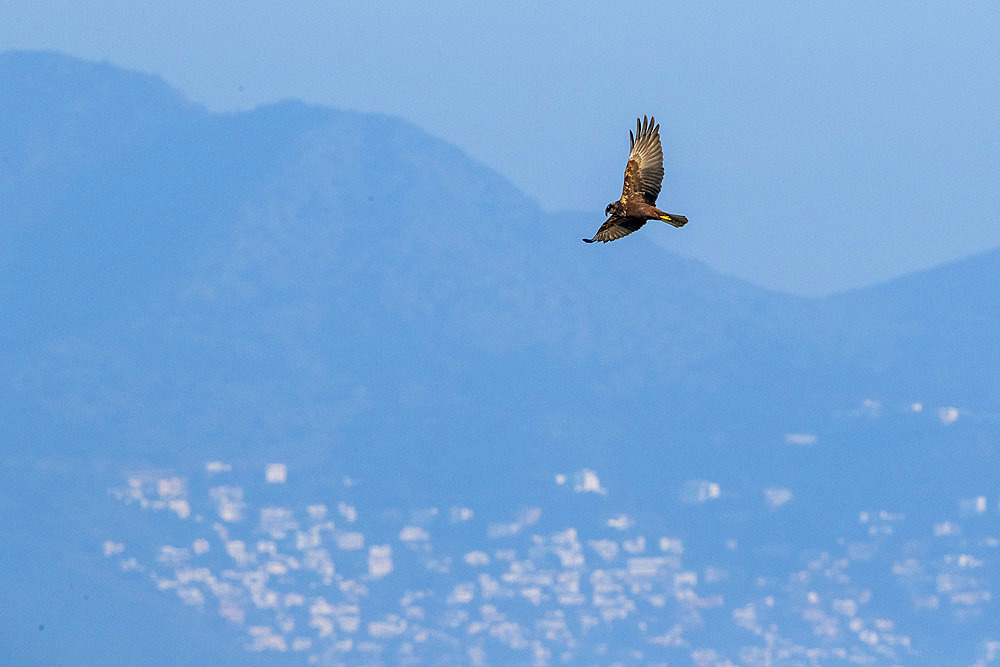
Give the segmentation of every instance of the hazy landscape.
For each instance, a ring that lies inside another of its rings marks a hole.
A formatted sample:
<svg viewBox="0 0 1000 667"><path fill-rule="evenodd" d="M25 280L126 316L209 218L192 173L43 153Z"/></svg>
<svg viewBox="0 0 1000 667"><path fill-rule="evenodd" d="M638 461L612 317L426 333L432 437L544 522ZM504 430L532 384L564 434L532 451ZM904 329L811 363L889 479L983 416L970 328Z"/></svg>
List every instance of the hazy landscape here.
<svg viewBox="0 0 1000 667"><path fill-rule="evenodd" d="M127 663L142 655L165 664L474 664L986 664L1000 659L996 583L1000 570L1000 315L1000 250L831 297L805 298L767 291L671 253L639 234L596 249L579 242L601 223L600 211L549 213L494 172L402 119L285 102L238 113L209 113L155 77L47 52L0 53L0 362L3 475L0 486L3 586L11 607L0 623L0 650L11 664Z"/></svg>

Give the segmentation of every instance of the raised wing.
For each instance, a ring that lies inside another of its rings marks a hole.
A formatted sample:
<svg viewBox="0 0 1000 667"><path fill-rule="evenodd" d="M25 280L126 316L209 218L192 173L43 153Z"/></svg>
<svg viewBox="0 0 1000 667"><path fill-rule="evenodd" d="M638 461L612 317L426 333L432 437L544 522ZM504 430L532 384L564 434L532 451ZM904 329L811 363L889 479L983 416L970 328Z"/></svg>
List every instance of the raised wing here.
<svg viewBox="0 0 1000 667"><path fill-rule="evenodd" d="M659 133L659 125L655 124L655 118L648 119L644 116L641 123L637 117L637 127L635 135L630 129L631 149L627 163L622 198L627 199L634 194L640 194L648 204L654 205L660 191L663 177L663 156Z"/></svg>
<svg viewBox="0 0 1000 667"><path fill-rule="evenodd" d="M639 229L645 224L645 220L631 217L615 216L613 215L601 226L592 239L582 239L589 244L598 241L605 243L621 238Z"/></svg>

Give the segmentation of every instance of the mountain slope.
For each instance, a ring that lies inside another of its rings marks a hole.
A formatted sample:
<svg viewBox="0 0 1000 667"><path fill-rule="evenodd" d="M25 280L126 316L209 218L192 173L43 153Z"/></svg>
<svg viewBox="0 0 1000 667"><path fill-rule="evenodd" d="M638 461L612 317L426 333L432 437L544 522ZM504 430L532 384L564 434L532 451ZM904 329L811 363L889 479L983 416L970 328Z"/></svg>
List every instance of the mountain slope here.
<svg viewBox="0 0 1000 667"><path fill-rule="evenodd" d="M872 287L831 297L818 304L819 319L838 322L837 333L852 344L843 346L856 352L850 360L841 354L844 363L860 361L871 369L875 380L872 390L881 393L889 391L906 392L930 401L958 401L984 409L994 409L1000 400L1000 384L989 370L1000 365L1000 320L990 305L1000 300L1000 251L995 250ZM836 341L822 337L823 344L836 350Z"/></svg>
<svg viewBox="0 0 1000 667"><path fill-rule="evenodd" d="M47 54L6 54L0 62L8 104L4 204L14 220L6 261L8 342L26 355L7 358L23 435L32 447L46 447L53 418L76 435L84 450L181 455L207 447L262 456L275 447L294 447L302 456L348 460L358 465L397 460L431 475L439 457L474 465L486 453L517 443L519 454L492 463L529 469L596 458L629 468L655 462L679 471L692 468L686 449L666 452L656 442L699 442L699 459L723 454L760 463L758 453L735 444L747 438L777 439L862 399L995 401L999 379L979 365L959 365L955 350L995 359L995 338L969 339L969 303L989 297L997 282L953 266L862 292L812 301L766 292L655 248L640 237L595 249L573 240L593 220L544 213L502 179L449 146L398 120L283 103L236 115L211 115L185 102L154 79ZM996 329L995 318L980 312L984 334ZM996 267L995 257L983 257L980 272ZM938 290L926 309L927 284ZM617 457L628 442L628 461Z"/></svg>

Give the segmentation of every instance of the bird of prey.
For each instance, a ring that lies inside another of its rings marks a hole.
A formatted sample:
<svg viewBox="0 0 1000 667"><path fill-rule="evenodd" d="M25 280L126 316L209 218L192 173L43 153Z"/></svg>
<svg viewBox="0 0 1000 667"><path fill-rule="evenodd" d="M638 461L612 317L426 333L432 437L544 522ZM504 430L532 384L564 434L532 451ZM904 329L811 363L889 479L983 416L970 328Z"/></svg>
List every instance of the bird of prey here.
<svg viewBox="0 0 1000 667"><path fill-rule="evenodd" d="M582 239L589 244L598 241L606 243L623 237L639 229L649 220L660 220L679 228L689 222L685 216L665 213L654 206L660 190L663 174L663 158L658 126L652 117L648 119L644 116L641 123L637 117L637 127L635 135L629 130L631 148L625 172L623 192L620 200L610 203L604 213L609 216L592 239Z"/></svg>

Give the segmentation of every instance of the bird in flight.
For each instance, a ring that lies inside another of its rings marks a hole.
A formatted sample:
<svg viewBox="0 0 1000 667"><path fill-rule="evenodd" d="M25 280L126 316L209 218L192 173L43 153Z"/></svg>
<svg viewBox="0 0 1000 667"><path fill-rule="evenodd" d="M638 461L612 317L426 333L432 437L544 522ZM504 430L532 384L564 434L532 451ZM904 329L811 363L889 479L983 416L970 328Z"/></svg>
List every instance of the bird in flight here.
<svg viewBox="0 0 1000 667"><path fill-rule="evenodd" d="M649 220L660 220L679 228L689 222L685 216L666 213L656 208L655 203L660 190L663 177L663 158L658 126L652 117L648 119L644 116L641 123L637 117L637 127L635 135L629 130L631 148L625 172L623 192L620 200L610 203L604 213L609 216L592 239L582 239L589 244L598 241L606 243L623 237L639 229Z"/></svg>

